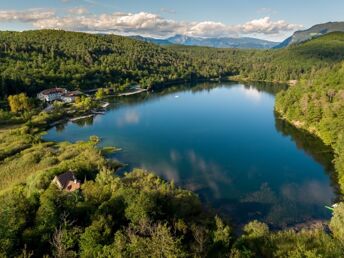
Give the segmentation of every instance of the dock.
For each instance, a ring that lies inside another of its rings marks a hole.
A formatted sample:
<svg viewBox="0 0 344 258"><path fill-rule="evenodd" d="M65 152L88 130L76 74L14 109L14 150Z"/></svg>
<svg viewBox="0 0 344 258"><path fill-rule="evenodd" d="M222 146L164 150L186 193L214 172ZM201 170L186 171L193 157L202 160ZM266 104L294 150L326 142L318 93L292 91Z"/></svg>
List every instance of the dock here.
<svg viewBox="0 0 344 258"><path fill-rule="evenodd" d="M107 102L101 105L102 108L106 108L111 104Z"/></svg>
<svg viewBox="0 0 344 258"><path fill-rule="evenodd" d="M71 118L70 121L73 121L71 122L76 121L83 119L89 118L94 116L92 113L91 115L87 115L74 118Z"/></svg>
<svg viewBox="0 0 344 258"><path fill-rule="evenodd" d="M128 96L138 94L149 91L146 89L138 89L138 90L131 92L127 92L118 94L117 96L119 97L124 96Z"/></svg>

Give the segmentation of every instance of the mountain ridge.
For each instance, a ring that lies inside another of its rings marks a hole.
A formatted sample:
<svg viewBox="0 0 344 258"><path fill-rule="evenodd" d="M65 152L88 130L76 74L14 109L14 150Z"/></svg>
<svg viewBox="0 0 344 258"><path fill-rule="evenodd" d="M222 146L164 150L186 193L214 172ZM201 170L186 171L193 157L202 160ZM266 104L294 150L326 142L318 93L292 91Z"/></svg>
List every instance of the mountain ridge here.
<svg viewBox="0 0 344 258"><path fill-rule="evenodd" d="M273 48L283 48L294 44L298 44L327 34L333 32L344 32L344 22L326 22L328 23L317 24L309 28L309 29L297 31L291 36L286 39L278 45Z"/></svg>
<svg viewBox="0 0 344 258"><path fill-rule="evenodd" d="M177 35L164 39L160 39L149 37L145 37L137 35L138 36L131 36L131 38L160 45L171 45L178 44L176 45L194 46L198 46L220 48L231 48L254 49L267 49L272 48L278 45L280 43L249 37L241 37L237 38L231 37L217 37L207 38L187 36L188 35L175 34Z"/></svg>

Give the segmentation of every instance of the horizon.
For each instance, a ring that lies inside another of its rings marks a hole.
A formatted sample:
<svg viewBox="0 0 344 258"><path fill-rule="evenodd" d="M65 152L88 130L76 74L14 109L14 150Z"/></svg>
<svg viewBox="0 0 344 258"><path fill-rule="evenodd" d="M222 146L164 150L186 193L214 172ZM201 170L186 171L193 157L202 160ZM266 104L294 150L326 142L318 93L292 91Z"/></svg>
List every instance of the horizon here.
<svg viewBox="0 0 344 258"><path fill-rule="evenodd" d="M144 3L134 0L123 2L107 0L57 0L46 2L42 0L34 0L24 2L20 0L6 1L1 0L0 19L0 30L21 31L43 29L56 29L89 33L113 34L127 36L139 36L163 39L178 35L205 38L234 38L247 37L280 42L292 35L295 31L307 29L314 25L322 23L341 21L342 16L339 10L344 9L343 1L336 0L329 5L321 0L313 1L311 5L294 0L288 2L267 0L259 1L238 0L226 1L218 0L197 2L193 0L187 2L178 0L172 2L165 0L160 1L148 0Z"/></svg>

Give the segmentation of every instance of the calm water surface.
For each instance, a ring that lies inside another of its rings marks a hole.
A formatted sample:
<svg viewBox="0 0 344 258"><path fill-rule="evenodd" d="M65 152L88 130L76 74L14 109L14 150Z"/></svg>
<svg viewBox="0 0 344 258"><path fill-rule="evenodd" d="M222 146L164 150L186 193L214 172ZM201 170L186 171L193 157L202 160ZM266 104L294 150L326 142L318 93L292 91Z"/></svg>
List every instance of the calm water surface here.
<svg viewBox="0 0 344 258"><path fill-rule="evenodd" d="M193 87L174 87L162 92L146 94L114 100L113 108L103 116L98 116L92 120L80 121L79 124L71 123L50 130L44 138L57 141L69 141L86 140L92 135L97 135L102 138L102 145L122 147L123 151L112 157L129 164L127 171L133 167L140 167L153 171L160 176L198 193L203 201L217 211L232 218L235 223L244 223L252 219L259 219L278 227L300 223L314 219L327 219L332 214L323 207L334 202L335 196L330 177L331 165L331 153L321 143L312 137L296 130L289 125L276 118L273 110L275 97L268 85L260 87L229 83L222 84L200 84Z"/></svg>

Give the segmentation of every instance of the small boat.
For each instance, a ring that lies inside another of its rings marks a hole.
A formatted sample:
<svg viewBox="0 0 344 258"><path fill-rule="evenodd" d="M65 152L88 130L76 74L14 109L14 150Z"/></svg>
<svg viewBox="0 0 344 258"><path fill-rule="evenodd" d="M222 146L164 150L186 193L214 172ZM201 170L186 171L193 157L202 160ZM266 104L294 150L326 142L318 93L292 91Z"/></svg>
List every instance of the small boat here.
<svg viewBox="0 0 344 258"><path fill-rule="evenodd" d="M335 208L339 205L337 204L338 203L334 204L330 207L331 206L325 206L325 208L326 208L333 212L334 211L334 207Z"/></svg>
<svg viewBox="0 0 344 258"><path fill-rule="evenodd" d="M178 94L177 96L176 94L175 98L179 98Z"/></svg>

